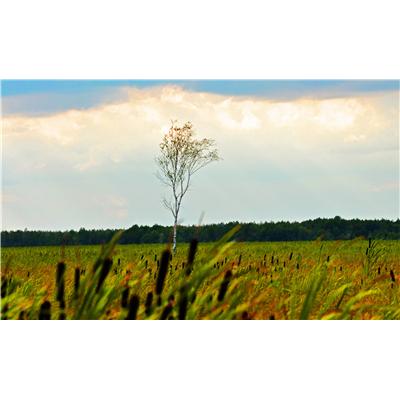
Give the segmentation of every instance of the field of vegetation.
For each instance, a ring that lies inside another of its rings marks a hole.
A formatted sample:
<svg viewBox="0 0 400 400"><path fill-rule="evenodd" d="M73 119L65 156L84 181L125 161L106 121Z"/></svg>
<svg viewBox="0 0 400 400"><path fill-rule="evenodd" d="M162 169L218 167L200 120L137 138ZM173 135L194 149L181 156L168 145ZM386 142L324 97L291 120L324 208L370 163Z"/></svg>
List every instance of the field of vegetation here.
<svg viewBox="0 0 400 400"><path fill-rule="evenodd" d="M26 247L2 248L1 319L400 319L400 241L355 239L344 241L272 242L235 242L230 240L235 233L236 228L225 235L220 241L212 243L199 243L195 239L189 244L179 244L174 256L168 246L157 244L145 244L119 245L121 231L106 246Z"/></svg>

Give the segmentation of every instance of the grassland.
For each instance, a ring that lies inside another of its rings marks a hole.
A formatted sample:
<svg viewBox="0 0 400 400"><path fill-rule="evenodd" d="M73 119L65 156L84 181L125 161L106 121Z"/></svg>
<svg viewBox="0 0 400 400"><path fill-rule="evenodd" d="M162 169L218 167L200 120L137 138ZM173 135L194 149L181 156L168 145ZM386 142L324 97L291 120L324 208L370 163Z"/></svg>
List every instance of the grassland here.
<svg viewBox="0 0 400 400"><path fill-rule="evenodd" d="M229 241L231 232L217 243L181 244L174 255L163 245L117 245L118 237L106 246L29 247L2 248L2 319L238 319L400 319L400 294L399 290L400 270L400 241L370 241L366 240L338 241L238 243Z"/></svg>

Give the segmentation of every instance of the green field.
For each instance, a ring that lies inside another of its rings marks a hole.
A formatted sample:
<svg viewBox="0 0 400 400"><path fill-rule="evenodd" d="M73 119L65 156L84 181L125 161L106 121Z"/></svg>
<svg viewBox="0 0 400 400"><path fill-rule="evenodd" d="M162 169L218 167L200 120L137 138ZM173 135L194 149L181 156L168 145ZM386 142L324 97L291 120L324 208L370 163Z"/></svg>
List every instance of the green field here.
<svg viewBox="0 0 400 400"><path fill-rule="evenodd" d="M2 319L38 319L42 303L50 304L51 319L272 319L400 319L399 273L400 241L369 241L364 240L338 241L241 243L228 242L229 236L216 243L200 243L195 254L194 263L188 267L189 244L180 244L174 257L166 256L167 264L160 262L165 245L127 245L87 246L3 248L1 256L2 268ZM65 262L65 272L57 266L60 261ZM97 269L92 268L97 259Z"/></svg>

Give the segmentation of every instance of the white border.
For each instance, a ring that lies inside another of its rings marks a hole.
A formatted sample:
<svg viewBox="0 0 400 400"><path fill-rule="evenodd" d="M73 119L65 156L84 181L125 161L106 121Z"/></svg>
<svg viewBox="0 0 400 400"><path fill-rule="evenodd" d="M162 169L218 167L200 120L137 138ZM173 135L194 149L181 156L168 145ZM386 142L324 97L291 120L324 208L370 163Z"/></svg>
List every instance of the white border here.
<svg viewBox="0 0 400 400"><path fill-rule="evenodd" d="M227 0L194 2L179 0L134 2L121 0L107 1L92 1L11 0L2 2L2 20L0 26L1 52L1 78L69 78L92 79L118 78L235 79L239 78L358 79L397 79L399 74L398 25L398 2L390 0L372 1L337 0L333 2L314 0L247 1Z"/></svg>
<svg viewBox="0 0 400 400"><path fill-rule="evenodd" d="M394 79L399 78L398 17L396 1L343 1L327 2L315 0L269 2L265 1L148 1L144 2L118 1L29 1L11 0L2 2L0 33L0 78L78 78L82 79L129 78L214 78L373 79L377 78ZM124 323L120 322L1 322L1 353L0 357L1 395L7 399L78 399L82 398L197 399L265 398L278 399L382 399L398 397L399 322L183 322Z"/></svg>
<svg viewBox="0 0 400 400"><path fill-rule="evenodd" d="M129 398L174 400L179 399L308 399L312 400L363 399L386 399L399 397L398 362L400 355L398 322L330 321L147 321L108 321L100 322L66 321L8 322L2 321L2 349L0 369L2 393L7 393L7 399L118 399Z"/></svg>

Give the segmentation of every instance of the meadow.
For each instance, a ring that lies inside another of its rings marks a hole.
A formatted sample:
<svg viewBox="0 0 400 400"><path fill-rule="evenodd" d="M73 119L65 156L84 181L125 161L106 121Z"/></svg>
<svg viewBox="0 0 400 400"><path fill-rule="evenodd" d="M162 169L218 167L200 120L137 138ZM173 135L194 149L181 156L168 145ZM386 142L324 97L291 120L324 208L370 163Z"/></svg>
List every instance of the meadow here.
<svg viewBox="0 0 400 400"><path fill-rule="evenodd" d="M119 245L120 232L109 244L101 246L2 247L1 319L392 319L400 319L400 241L355 239L346 241L269 242L230 242L236 228L214 243L199 243L195 239L189 244L178 244L177 252L173 255L168 245L153 244Z"/></svg>

